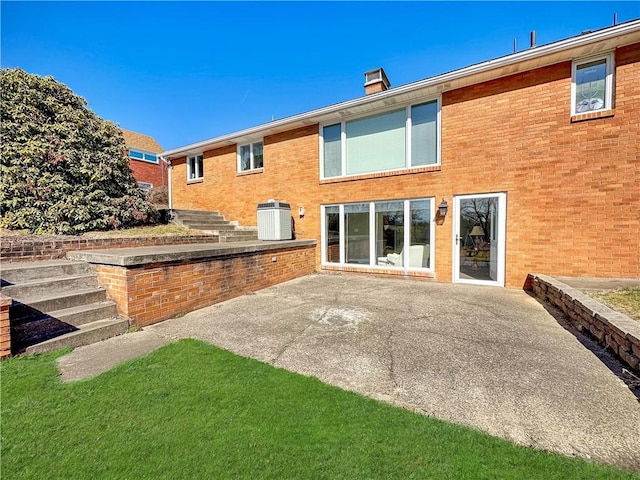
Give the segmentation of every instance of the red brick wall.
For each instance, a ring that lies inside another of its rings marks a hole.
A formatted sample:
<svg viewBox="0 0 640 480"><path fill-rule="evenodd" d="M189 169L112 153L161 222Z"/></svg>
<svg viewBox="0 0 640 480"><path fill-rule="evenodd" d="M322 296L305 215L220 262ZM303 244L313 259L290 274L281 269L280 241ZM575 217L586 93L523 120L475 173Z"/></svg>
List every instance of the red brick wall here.
<svg viewBox="0 0 640 480"><path fill-rule="evenodd" d="M166 164L159 160L157 164L140 160L130 159L130 165L134 178L139 182L153 183L154 188L168 185L168 177Z"/></svg>
<svg viewBox="0 0 640 480"><path fill-rule="evenodd" d="M10 298L0 294L0 358L4 358L10 356L11 352L11 336L10 325L9 310L12 300Z"/></svg>
<svg viewBox="0 0 640 480"><path fill-rule="evenodd" d="M100 282L107 290L110 298L117 303L120 314L131 319L134 325L142 327L232 298L312 273L314 269L316 245L250 253L175 263L160 263L131 268L101 265L95 266ZM272 262L274 256L278 261Z"/></svg>
<svg viewBox="0 0 640 480"><path fill-rule="evenodd" d="M433 197L437 205L444 197L452 207L454 195L507 191L506 284L511 287L522 287L529 272L542 272L546 274L605 277L635 277L640 275L640 178L638 153L640 139L640 44L620 48L615 55L615 109L612 115L576 122L570 118L571 63L567 62L444 93L442 99L442 166L417 169L408 172L367 175L356 178L319 181L318 126L311 126L264 138L264 172L246 175L236 174L236 150L234 146L204 153L204 180L200 183L187 185L184 160L174 162L173 185L174 207L219 210L229 219L237 220L243 225L256 225L256 203L272 198L292 203L298 237L320 239L320 204L425 197ZM435 278L440 281L452 281L452 208L443 223L435 227ZM305 219L298 219L295 214L301 204L307 209ZM316 261L320 264L320 251L318 247Z"/></svg>
<svg viewBox="0 0 640 480"><path fill-rule="evenodd" d="M105 249L112 248L125 248L180 244L205 243L218 243L219 237L210 235L195 235L193 236L180 236L125 238L116 238L94 239L70 236L39 237L35 236L27 237L18 236L4 237L0 240L0 257L3 262L15 262L62 259L68 251Z"/></svg>

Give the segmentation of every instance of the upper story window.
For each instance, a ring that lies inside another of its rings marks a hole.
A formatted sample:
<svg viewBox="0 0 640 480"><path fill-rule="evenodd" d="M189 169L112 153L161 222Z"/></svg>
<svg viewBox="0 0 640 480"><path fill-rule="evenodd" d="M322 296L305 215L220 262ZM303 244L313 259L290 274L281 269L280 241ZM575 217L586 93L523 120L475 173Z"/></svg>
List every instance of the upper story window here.
<svg viewBox="0 0 640 480"><path fill-rule="evenodd" d="M237 166L238 172L241 172L259 169L263 169L263 142L261 141L238 146L237 159Z"/></svg>
<svg viewBox="0 0 640 480"><path fill-rule="evenodd" d="M602 56L589 58L574 61L572 67L572 92L571 115L578 115L603 110L609 110L613 108L613 55L609 54Z"/></svg>
<svg viewBox="0 0 640 480"><path fill-rule="evenodd" d="M321 130L321 178L327 178L403 169L438 164L440 156L440 100L435 100L421 104L411 105L401 109L330 125L323 126Z"/></svg>
<svg viewBox="0 0 640 480"><path fill-rule="evenodd" d="M158 163L158 158L156 154L148 153L139 150L131 149L129 151L129 158L136 160L140 160L154 163Z"/></svg>
<svg viewBox="0 0 640 480"><path fill-rule="evenodd" d="M198 155L196 156L191 156L187 158L187 180L197 180L203 178L203 155Z"/></svg>

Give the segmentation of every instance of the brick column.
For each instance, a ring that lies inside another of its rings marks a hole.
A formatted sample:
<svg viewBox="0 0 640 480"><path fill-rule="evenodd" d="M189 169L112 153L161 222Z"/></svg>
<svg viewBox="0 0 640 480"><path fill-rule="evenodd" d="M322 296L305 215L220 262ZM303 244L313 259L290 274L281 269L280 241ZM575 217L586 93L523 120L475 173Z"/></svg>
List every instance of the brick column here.
<svg viewBox="0 0 640 480"><path fill-rule="evenodd" d="M12 300L12 299L1 294L0 295L0 358L5 358L11 355L11 334L10 327L9 310Z"/></svg>

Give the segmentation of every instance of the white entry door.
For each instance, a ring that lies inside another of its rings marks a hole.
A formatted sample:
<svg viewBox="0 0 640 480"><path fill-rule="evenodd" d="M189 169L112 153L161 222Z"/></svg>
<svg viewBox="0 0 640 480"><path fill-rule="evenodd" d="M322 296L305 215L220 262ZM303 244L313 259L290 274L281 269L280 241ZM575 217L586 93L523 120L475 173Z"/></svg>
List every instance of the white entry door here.
<svg viewBox="0 0 640 480"><path fill-rule="evenodd" d="M453 281L463 283L482 284L504 286L505 258L506 193L493 193L489 194L463 195L454 197L454 232L453 261Z"/></svg>

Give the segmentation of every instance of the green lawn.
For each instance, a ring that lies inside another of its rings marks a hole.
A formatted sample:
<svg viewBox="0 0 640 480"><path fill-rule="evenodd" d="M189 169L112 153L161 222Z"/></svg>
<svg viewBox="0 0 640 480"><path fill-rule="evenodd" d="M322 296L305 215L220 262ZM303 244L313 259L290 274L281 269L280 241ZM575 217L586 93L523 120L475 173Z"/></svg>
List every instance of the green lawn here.
<svg viewBox="0 0 640 480"><path fill-rule="evenodd" d="M468 428L448 424L323 384L316 379L305 377L238 356L194 340L183 340L87 381L63 385L58 379L54 359L62 353L9 359L0 365L2 402L2 479L59 479L166 479L262 478L285 479L445 478L450 479L605 479L633 478L630 474L601 465L517 446Z"/></svg>

